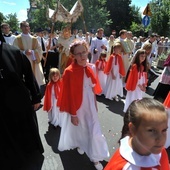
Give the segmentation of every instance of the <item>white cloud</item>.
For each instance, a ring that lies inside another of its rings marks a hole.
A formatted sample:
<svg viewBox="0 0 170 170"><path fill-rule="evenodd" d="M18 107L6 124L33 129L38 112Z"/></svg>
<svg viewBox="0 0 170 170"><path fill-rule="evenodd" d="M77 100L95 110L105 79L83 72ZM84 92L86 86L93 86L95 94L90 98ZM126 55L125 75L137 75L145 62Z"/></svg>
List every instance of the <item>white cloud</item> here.
<svg viewBox="0 0 170 170"><path fill-rule="evenodd" d="M2 1L2 3L9 5L14 6L17 4L13 2Z"/></svg>
<svg viewBox="0 0 170 170"><path fill-rule="evenodd" d="M27 19L27 10L22 9L20 10L19 10L17 14L17 19L18 17L19 22L24 21Z"/></svg>
<svg viewBox="0 0 170 170"><path fill-rule="evenodd" d="M143 13L144 9L145 11L146 6L140 8L140 13L141 11L142 16L144 16Z"/></svg>

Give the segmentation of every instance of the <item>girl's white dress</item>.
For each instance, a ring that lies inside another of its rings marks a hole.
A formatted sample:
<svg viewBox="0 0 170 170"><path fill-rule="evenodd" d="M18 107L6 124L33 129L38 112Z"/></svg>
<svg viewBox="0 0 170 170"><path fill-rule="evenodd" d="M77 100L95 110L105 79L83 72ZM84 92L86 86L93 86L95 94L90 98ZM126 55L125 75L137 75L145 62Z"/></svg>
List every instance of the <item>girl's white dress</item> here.
<svg viewBox="0 0 170 170"><path fill-rule="evenodd" d="M48 119L51 124L55 126L59 126L57 125L61 126L60 120L61 118L61 114L58 107L57 108L56 102L57 104L57 98L56 100L54 89L54 84L52 88L51 99L51 105L52 103L51 109L52 110L48 111Z"/></svg>
<svg viewBox="0 0 170 170"><path fill-rule="evenodd" d="M78 147L85 152L92 162L102 161L103 160L108 157L109 157L109 153L108 148L105 137L102 134L99 123L98 115L95 104L95 96L92 90L93 85L91 81L91 78L87 78L86 74L84 74L83 93L82 103L80 107L77 111L77 116L79 120L79 124L78 126L74 126L71 122L71 115L65 112L66 113L60 113L64 115L62 115L62 120L61 127L62 125L58 149L61 151L73 149Z"/></svg>
<svg viewBox="0 0 170 170"><path fill-rule="evenodd" d="M106 85L105 88L104 92L105 94L105 98L112 100L112 98L116 97L118 95L121 97L123 97L123 84L121 76L119 72L119 64L117 59L117 63L115 66L115 58L114 56L112 66L112 70L116 78L115 80L112 79L112 75L111 71L107 77Z"/></svg>
<svg viewBox="0 0 170 170"><path fill-rule="evenodd" d="M125 106L124 106L124 109L123 112L126 112L129 106L135 100L139 99L139 100L143 98L143 94L145 93L138 87L139 84L143 85L143 84L146 84L146 80L145 80L145 77L143 73L138 73L138 77L140 77L140 79L138 79L138 82L137 82L136 89L134 91L127 91L127 94L126 93ZM139 76L139 74L141 74L141 76ZM133 83L133 82L132 83Z"/></svg>

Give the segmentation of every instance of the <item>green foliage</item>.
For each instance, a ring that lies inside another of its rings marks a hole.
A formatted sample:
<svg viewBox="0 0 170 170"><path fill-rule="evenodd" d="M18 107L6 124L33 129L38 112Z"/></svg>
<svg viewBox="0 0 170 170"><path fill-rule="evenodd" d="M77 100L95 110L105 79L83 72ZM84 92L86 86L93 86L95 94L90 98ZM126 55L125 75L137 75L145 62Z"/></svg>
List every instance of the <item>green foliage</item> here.
<svg viewBox="0 0 170 170"><path fill-rule="evenodd" d="M112 22L110 18L109 20L109 12L106 7L106 0L83 0L81 1L84 8L84 10L82 14L82 16L80 16L76 23L73 23L73 27L84 30L84 32L86 31L90 31L92 28L96 30L101 27L102 27L105 29L105 33L108 34L110 33L107 33L108 27ZM70 0L68 4L68 0L63 0L62 3L66 8L70 11L70 10L76 1L77 0L71 1ZM83 23L83 22L85 22L85 27Z"/></svg>
<svg viewBox="0 0 170 170"><path fill-rule="evenodd" d="M166 60L166 59L170 53L170 51L169 49L165 54L164 52L162 53L161 54L159 57L159 60Z"/></svg>
<svg viewBox="0 0 170 170"><path fill-rule="evenodd" d="M140 8L134 5L130 6L131 9L130 14L132 18L131 17L132 22L135 22L137 24L141 24L142 19L140 11Z"/></svg>
<svg viewBox="0 0 170 170"><path fill-rule="evenodd" d="M18 21L16 13L12 14L10 14L6 15L4 20L2 21L9 24L11 28L11 31L14 32L18 30L19 28L19 21Z"/></svg>
<svg viewBox="0 0 170 170"><path fill-rule="evenodd" d="M129 29L132 22L131 7L130 9L131 0L107 0L107 8L110 12L110 16L109 18L114 22L110 25L110 29L113 30L113 29L117 31L117 32L121 30L122 29Z"/></svg>
<svg viewBox="0 0 170 170"><path fill-rule="evenodd" d="M5 15L4 17L3 13L0 12L0 23L2 23L5 19Z"/></svg>
<svg viewBox="0 0 170 170"><path fill-rule="evenodd" d="M170 36L170 1L168 0L159 0L161 1L152 0L152 2L150 4L152 13L151 20L151 24L152 32L155 32L162 36Z"/></svg>
<svg viewBox="0 0 170 170"><path fill-rule="evenodd" d="M137 22L132 22L132 26L131 24L130 29L132 31L134 36L138 36L137 37L141 35L144 36L144 30L145 32L143 25L141 24L135 23Z"/></svg>

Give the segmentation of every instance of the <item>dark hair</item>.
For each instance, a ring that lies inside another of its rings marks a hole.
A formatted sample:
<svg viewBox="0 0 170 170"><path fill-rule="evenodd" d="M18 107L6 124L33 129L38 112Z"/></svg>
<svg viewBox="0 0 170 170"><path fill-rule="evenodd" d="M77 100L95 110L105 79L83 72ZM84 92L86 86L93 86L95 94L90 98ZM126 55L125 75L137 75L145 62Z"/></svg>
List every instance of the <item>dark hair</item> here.
<svg viewBox="0 0 170 170"><path fill-rule="evenodd" d="M29 25L29 23L25 21L22 21L20 24L20 28L24 26L25 25Z"/></svg>
<svg viewBox="0 0 170 170"><path fill-rule="evenodd" d="M145 50L144 49L140 49L136 51L135 55L132 60L132 64L130 65L136 64L137 66L138 71L140 71L140 65L142 64L144 66L144 70L142 71L146 72L147 70L147 57L145 57L145 59L141 64L140 62L140 58L138 57L142 54L145 54Z"/></svg>
<svg viewBox="0 0 170 170"><path fill-rule="evenodd" d="M127 33L127 30L123 29L121 31L120 29L119 36L121 36L123 34Z"/></svg>
<svg viewBox="0 0 170 170"><path fill-rule="evenodd" d="M152 114L156 114L155 113L154 111L156 110L162 113L164 112L167 116L167 114L165 110L165 106L164 108L163 104L156 100L151 98L144 98L140 100L136 100L131 103L126 112L124 116L124 124L122 130L122 134L119 141L119 143L121 139L128 135L130 135L129 128L128 126L130 122L137 128L138 128L142 120L143 116L143 114L147 113L148 115L148 112Z"/></svg>

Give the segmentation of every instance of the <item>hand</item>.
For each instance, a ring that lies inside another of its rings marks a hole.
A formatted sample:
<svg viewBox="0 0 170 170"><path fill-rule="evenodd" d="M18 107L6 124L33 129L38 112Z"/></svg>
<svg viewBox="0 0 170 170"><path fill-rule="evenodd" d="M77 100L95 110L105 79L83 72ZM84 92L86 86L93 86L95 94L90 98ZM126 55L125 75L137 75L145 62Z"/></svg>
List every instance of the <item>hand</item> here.
<svg viewBox="0 0 170 170"><path fill-rule="evenodd" d="M106 46L104 45L101 46L102 49L106 49Z"/></svg>
<svg viewBox="0 0 170 170"><path fill-rule="evenodd" d="M95 49L95 53L99 52L97 51L99 50Z"/></svg>
<svg viewBox="0 0 170 170"><path fill-rule="evenodd" d="M32 50L29 49L25 51L25 53L27 56L32 54Z"/></svg>
<svg viewBox="0 0 170 170"><path fill-rule="evenodd" d="M145 92L146 91L146 87L142 85L139 84L138 86L140 89L140 90Z"/></svg>
<svg viewBox="0 0 170 170"><path fill-rule="evenodd" d="M76 117L71 116L71 121L73 125L78 126L79 122L77 115Z"/></svg>
<svg viewBox="0 0 170 170"><path fill-rule="evenodd" d="M33 106L35 111L40 107L40 103L36 103L38 104L34 104L34 106Z"/></svg>

